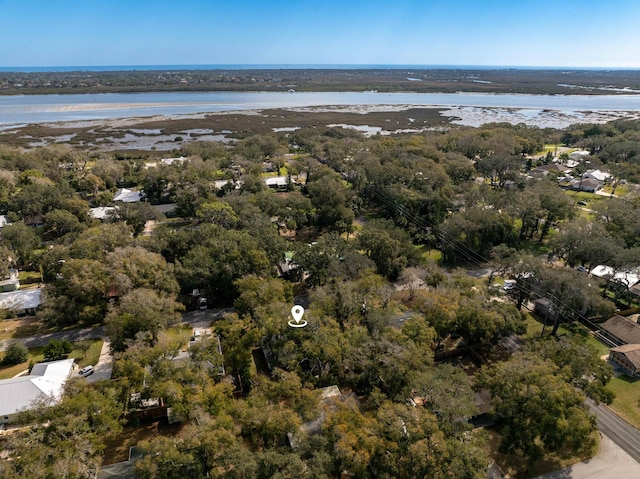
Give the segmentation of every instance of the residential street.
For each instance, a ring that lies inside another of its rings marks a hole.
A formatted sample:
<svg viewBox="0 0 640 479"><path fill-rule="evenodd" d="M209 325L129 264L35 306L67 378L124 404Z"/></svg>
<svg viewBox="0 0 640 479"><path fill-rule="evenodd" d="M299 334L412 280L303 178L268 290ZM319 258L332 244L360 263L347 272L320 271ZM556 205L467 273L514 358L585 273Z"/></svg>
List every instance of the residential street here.
<svg viewBox="0 0 640 479"><path fill-rule="evenodd" d="M221 319L224 314L233 312L234 308L219 308L215 309L211 309L190 311L183 315L183 322L191 325L195 328L204 328L209 327L214 320Z"/></svg>
<svg viewBox="0 0 640 479"><path fill-rule="evenodd" d="M0 340L0 352L5 350L10 343L15 341L19 341L26 345L29 348L44 346L48 344L52 339L63 340L69 340L73 342L87 339L104 338L106 334L104 326L96 326L90 328L76 329L32 336L18 338L14 339Z"/></svg>
<svg viewBox="0 0 640 479"><path fill-rule="evenodd" d="M587 403L590 409L597 417L598 426L602 436L601 451L594 458L564 469L538 477L538 479L640 479L640 431L630 425L620 418L607 407L603 405L597 405L590 399Z"/></svg>
<svg viewBox="0 0 640 479"><path fill-rule="evenodd" d="M597 415L598 426L601 432L611 439L636 461L640 464L640 430L633 427L619 417L607 407L603 405L596 405L591 401L587 401L592 412ZM640 474L633 476L639 478Z"/></svg>

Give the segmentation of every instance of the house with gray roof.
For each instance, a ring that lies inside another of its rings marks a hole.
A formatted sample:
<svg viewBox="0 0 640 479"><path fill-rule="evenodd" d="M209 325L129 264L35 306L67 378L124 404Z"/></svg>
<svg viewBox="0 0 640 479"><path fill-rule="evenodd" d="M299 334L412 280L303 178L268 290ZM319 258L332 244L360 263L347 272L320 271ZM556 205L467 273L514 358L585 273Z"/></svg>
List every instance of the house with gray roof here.
<svg viewBox="0 0 640 479"><path fill-rule="evenodd" d="M37 401L45 400L54 403L61 399L65 384L73 370L74 358L35 364L30 375L0 380L0 424L11 423L21 411L29 410Z"/></svg>
<svg viewBox="0 0 640 479"><path fill-rule="evenodd" d="M583 191L590 192L594 193L599 190L603 187L603 183L601 181L583 176L582 178L576 179L571 182L571 189L579 191Z"/></svg>
<svg viewBox="0 0 640 479"><path fill-rule="evenodd" d="M627 344L625 345L619 346L610 350L609 359L613 362L621 367L631 376L640 376L640 344Z"/></svg>
<svg viewBox="0 0 640 479"><path fill-rule="evenodd" d="M601 324L601 328L599 333L606 337L618 345L633 344L640 344L640 324L628 318L618 315L616 315Z"/></svg>

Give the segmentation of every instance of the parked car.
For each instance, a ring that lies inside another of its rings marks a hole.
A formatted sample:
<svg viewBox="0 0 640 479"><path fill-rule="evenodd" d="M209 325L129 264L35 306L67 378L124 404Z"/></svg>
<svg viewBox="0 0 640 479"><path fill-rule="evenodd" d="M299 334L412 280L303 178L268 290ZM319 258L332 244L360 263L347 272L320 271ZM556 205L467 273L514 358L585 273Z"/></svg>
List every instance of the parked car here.
<svg viewBox="0 0 640 479"><path fill-rule="evenodd" d="M516 280L505 280L503 285L502 287L503 291L508 291L513 290L516 286Z"/></svg>
<svg viewBox="0 0 640 479"><path fill-rule="evenodd" d="M87 377L94 373L94 367L92 366L86 366L78 371L78 375L82 377Z"/></svg>
<svg viewBox="0 0 640 479"><path fill-rule="evenodd" d="M198 309L201 310L206 310L208 307L207 299L205 298L200 298L198 302Z"/></svg>
<svg viewBox="0 0 640 479"><path fill-rule="evenodd" d="M578 271L587 273L588 271L589 270L585 267L581 265L580 265L576 268L577 270Z"/></svg>

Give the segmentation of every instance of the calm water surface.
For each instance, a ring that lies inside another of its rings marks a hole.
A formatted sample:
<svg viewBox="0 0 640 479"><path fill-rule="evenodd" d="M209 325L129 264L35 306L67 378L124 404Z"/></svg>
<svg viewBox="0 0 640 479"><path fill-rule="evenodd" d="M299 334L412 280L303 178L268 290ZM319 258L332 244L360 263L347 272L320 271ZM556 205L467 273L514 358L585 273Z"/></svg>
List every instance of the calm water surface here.
<svg viewBox="0 0 640 479"><path fill-rule="evenodd" d="M640 111L640 95L608 95L592 96L570 95L565 96L535 95L459 93L455 94L347 92L278 93L274 92L170 92L162 93L47 95L0 96L0 125L47 122L106 119L163 115L175 115L255 109L330 106L387 105L404 105L450 107L494 107L520 109L551 110L567 113L579 111Z"/></svg>

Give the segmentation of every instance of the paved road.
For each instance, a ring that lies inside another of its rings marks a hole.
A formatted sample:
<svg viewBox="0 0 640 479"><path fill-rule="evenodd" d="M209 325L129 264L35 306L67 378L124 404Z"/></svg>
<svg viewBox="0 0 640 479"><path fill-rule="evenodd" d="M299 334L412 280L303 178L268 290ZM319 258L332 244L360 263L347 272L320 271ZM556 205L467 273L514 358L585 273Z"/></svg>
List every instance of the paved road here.
<svg viewBox="0 0 640 479"><path fill-rule="evenodd" d="M15 341L19 341L26 345L29 348L44 346L48 344L52 339L63 340L69 340L73 342L88 339L102 338L106 336L105 329L102 325L90 328L76 329L51 333L39 334L40 335L4 340L0 340L0 352L5 350L9 344Z"/></svg>
<svg viewBox="0 0 640 479"><path fill-rule="evenodd" d="M234 311L234 308L219 308L217 309L211 309L191 311L184 314L183 317L183 322L191 324L195 328L208 328L214 320L221 319L223 315Z"/></svg>
<svg viewBox="0 0 640 479"><path fill-rule="evenodd" d="M640 430L633 427L619 417L607 407L603 405L597 405L591 401L587 401L588 406L597 417L598 426L601 432L612 440L630 456L637 462L640 463ZM640 479L640 474L635 477Z"/></svg>
<svg viewBox="0 0 640 479"><path fill-rule="evenodd" d="M600 451L594 458L558 471L546 474L535 479L636 479L640 478L640 464L613 442L610 438L603 434L602 438Z"/></svg>
<svg viewBox="0 0 640 479"><path fill-rule="evenodd" d="M597 416L598 426L602 435L601 451L592 459L558 471L541 476L538 479L640 479L640 430L631 426L619 417L604 405L597 405L590 399L587 403L592 413Z"/></svg>

